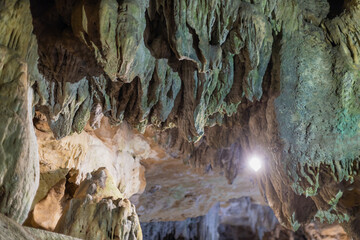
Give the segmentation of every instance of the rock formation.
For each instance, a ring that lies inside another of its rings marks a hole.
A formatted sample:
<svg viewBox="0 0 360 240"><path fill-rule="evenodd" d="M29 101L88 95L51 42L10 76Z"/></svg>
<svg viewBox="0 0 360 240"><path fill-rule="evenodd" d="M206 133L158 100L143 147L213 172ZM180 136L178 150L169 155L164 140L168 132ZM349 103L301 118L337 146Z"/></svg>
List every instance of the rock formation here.
<svg viewBox="0 0 360 240"><path fill-rule="evenodd" d="M57 232L83 239L142 239L142 234L139 221L134 207L127 198L125 199L115 184L110 174L104 167L87 174L86 178L77 186L71 178L64 178L52 187L43 199L36 203L25 224L30 226Z"/></svg>
<svg viewBox="0 0 360 240"><path fill-rule="evenodd" d="M142 223L141 226L143 230L144 240L147 239L204 239L215 240L219 239L219 234L217 230L219 223L219 217L218 213L219 209L219 204L215 204L209 211L206 215L194 218L189 218L183 221L152 222Z"/></svg>
<svg viewBox="0 0 360 240"><path fill-rule="evenodd" d="M79 240L78 238L74 238L69 236L54 233L38 229L33 228L23 227L13 220L7 217L2 214L0 214L0 239L3 240L7 239L28 240Z"/></svg>
<svg viewBox="0 0 360 240"><path fill-rule="evenodd" d="M66 179L62 179L51 188L45 198L44 198L35 205L31 213L30 211L29 217L25 224L27 225L52 231L54 230L59 220L63 213L63 208L65 207L66 203L65 189L66 183Z"/></svg>
<svg viewBox="0 0 360 240"><path fill-rule="evenodd" d="M129 200L123 198L122 195L114 183L108 172L102 168L88 175L86 179L81 183L66 207L63 214L57 223L55 231L83 239L142 239L142 233L136 212L134 207Z"/></svg>
<svg viewBox="0 0 360 240"><path fill-rule="evenodd" d="M232 199L226 202L221 202L214 205L206 215L195 218L189 218L183 221L151 222L141 224L145 240L156 239L211 239L230 240L234 239L249 240L263 239L266 240L299 240L303 239L316 240L328 240L332 239L345 240L350 240L340 225L325 225L315 222L307 224L305 228L295 233L281 226L270 207L256 204L249 197L245 197L237 199Z"/></svg>
<svg viewBox="0 0 360 240"><path fill-rule="evenodd" d="M0 4L0 97L0 109L1 113L0 118L0 212L20 223L22 223L26 218L38 186L39 176L39 163L37 149L36 139L32 123L32 91L30 87L34 79L32 79L32 73L36 67L36 41L32 31L33 27L29 1L24 0L22 1L2 0Z"/></svg>
<svg viewBox="0 0 360 240"><path fill-rule="evenodd" d="M229 200L249 196L257 203L269 204L282 227L260 222L270 235L259 234L262 230L243 222L239 228L223 226L226 232L239 231L256 233L256 237L295 236L291 231L301 230L303 236L326 235L323 230L309 234L311 221L320 229L331 229L332 224L340 224L353 239L360 239L359 216L360 105L359 44L360 0L250 0L196 0L192 1L178 0L0 0L0 167L0 214L2 221L13 226L14 236L25 237L27 230L11 221L26 225L88 239L142 239L137 212L128 199L136 205L140 220L146 228L157 229L163 226L145 222L166 221L165 228L173 229L170 236L218 238L204 215L218 202L234 205L234 212L241 216L243 206ZM255 155L262 159L263 169L256 173L249 171L247 160ZM180 230L190 225L195 231ZM165 229L159 236L167 237Z"/></svg>
<svg viewBox="0 0 360 240"><path fill-rule="evenodd" d="M45 190L37 193L36 202L46 194L48 189L67 174L71 168L72 169L79 171L74 180L78 185L85 178L87 174L104 166L109 171L116 185L125 197L130 197L137 193L142 193L145 187L144 172L144 167L140 164L140 160L150 158L156 157L156 151L152 149L149 144L142 135L138 134L134 131L125 123L118 126L111 126L106 118L102 119L101 124L101 128L94 130L89 127L80 134L76 134L56 140L51 132L48 131L48 126L44 117L37 114L36 121L36 131L39 147L41 177L40 178L40 188Z"/></svg>

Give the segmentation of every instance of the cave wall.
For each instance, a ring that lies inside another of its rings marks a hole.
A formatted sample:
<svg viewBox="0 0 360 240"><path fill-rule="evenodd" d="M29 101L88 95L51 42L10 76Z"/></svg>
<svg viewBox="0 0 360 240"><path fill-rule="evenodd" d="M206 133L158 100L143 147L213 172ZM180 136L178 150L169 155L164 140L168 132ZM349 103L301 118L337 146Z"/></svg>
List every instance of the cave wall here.
<svg viewBox="0 0 360 240"><path fill-rule="evenodd" d="M50 232L38 229L25 227L22 226L10 218L9 218L2 214L0 214L0 239L6 239L29 240L36 240L34 239L43 240L79 240L79 238L75 238L68 236L60 234Z"/></svg>
<svg viewBox="0 0 360 240"><path fill-rule="evenodd" d="M3 0L0 4L0 86L0 109L1 113L0 120L0 212L20 223L22 223L26 218L39 183L39 162L36 139L32 123L32 94L31 83L34 82L33 73L36 68L37 45L35 37L32 33L33 27L29 1L8 1Z"/></svg>
<svg viewBox="0 0 360 240"><path fill-rule="evenodd" d="M34 87L38 101L35 107L47 116L51 128L57 139L75 132L80 132L89 120L92 127L97 127L99 123L99 115L104 114L115 124L125 120L142 132L149 123L161 130L172 128L164 133L158 133L160 142L173 153L179 153L184 160L198 167L226 168L226 174L229 182L233 181L237 174L238 164L233 160L241 155L241 150L233 154L229 147L241 148L240 144L234 142L239 137L233 137L224 143L206 143L194 145L204 134L205 128L224 121L225 116L235 114L240 103L260 99L262 92L262 80L270 59L272 42L271 26L262 14L265 10L268 14L274 6L259 6L244 2L230 2L223 6L220 1L211 1L201 4L188 5L181 1L172 3L152 1L127 2L105 1L77 3L73 1L50 1L45 4L35 0L31 2L34 21L34 30L39 42L39 70L43 76L38 79ZM203 152L210 159L206 162L200 157ZM202 18L197 16L197 12L202 12Z"/></svg>
<svg viewBox="0 0 360 240"><path fill-rule="evenodd" d="M268 129L268 137L256 135L257 141L262 141L268 150L264 153L267 159L269 168L261 177L261 183L264 195L282 223L293 229L297 229L302 224L313 218L330 223L337 222L344 223L344 227L358 225L354 212L357 207L357 202L349 203L345 196L357 196L357 192L352 190L357 187L357 165L359 157L359 130L358 107L359 97L358 92L359 80L357 76L358 68L356 57L358 51L352 41L357 33L356 28L357 21L348 21L357 17L358 2L352 1L346 4L342 13L332 19L326 19L326 12L320 12L320 2L310 7L299 4L296 12L303 11L307 14L300 15L301 24L296 29L292 29L284 24L279 55L277 60L280 65L276 74L280 81L279 96L269 105L275 112L275 121L273 113L267 115L271 121L276 122L278 134L274 136L271 129ZM345 22L349 24L346 26L338 27ZM344 27L342 31L335 30ZM347 27L354 30L347 31Z"/></svg>
<svg viewBox="0 0 360 240"><path fill-rule="evenodd" d="M40 163L37 141L33 124L34 107L39 100L39 95L33 91L44 76L39 72L38 39L33 33L33 15L30 1L5 1L0 1L0 23L1 27L0 42L0 104L1 108L0 127L1 144L0 153L0 206L1 218L1 234L0 239L74 239L62 235L29 228L24 229L18 223L22 224L27 218L39 185ZM43 225L28 225L35 227L84 238L97 239L117 238L126 239L142 239L141 231L135 208L119 191L116 196L117 187L110 184L116 189L107 194L91 196L107 187L107 184L102 184L94 191L94 182L89 186L82 187L83 195L71 195L77 199L72 199L76 204L71 203L68 193L58 191L66 188L60 184L60 188L51 189L42 201L43 205L33 207L41 214L38 218ZM61 216L66 217L66 208L70 208L71 218L74 222L69 223L67 219L61 220ZM59 217L65 227L55 223L56 229L49 221L53 220L58 221ZM96 180L103 183L109 174L100 173L102 178ZM90 178L93 169L89 169L86 177ZM80 234L87 226L91 231ZM105 218L107 214L109 221L101 222ZM78 226L78 222L85 222L84 225ZM112 223L113 218L118 225ZM93 210L93 215L87 215ZM44 94L48 90L44 89ZM101 221L96 221L98 217ZM72 225L72 229L67 228ZM84 177L78 179L84 180Z"/></svg>
<svg viewBox="0 0 360 240"><path fill-rule="evenodd" d="M105 167L114 180L115 184L120 190L125 197L129 198L135 194L141 194L144 190L146 184L144 174L145 170L140 161L144 159L156 156L156 151L152 149L144 137L136 132L125 122L117 126L110 125L107 118L103 118L101 127L95 130L88 126L82 133L65 137L59 140L56 139L50 129L46 119L43 115L37 113L35 126L40 158L40 184L34 204L45 196L49 188L71 171L78 171L76 178L76 183L78 184L85 179L87 174L102 167Z"/></svg>
<svg viewBox="0 0 360 240"><path fill-rule="evenodd" d="M204 174L226 177L227 184L237 184L247 172L246 159L254 153L264 158L264 170L257 174L258 183L265 200L274 211L281 224L294 230L314 219L329 223L339 222L354 239L359 239L358 219L360 135L359 42L359 23L360 0L351 0L340 2L320 0L315 2L292 0L222 1L218 0L196 1L173 0L124 1L106 0L93 1L27 0L12 1L0 0L1 33L0 42L0 77L1 91L0 142L0 212L21 223L25 220L38 187L39 175L39 160L34 130L31 124L34 110L44 115L54 140L81 133L85 127L100 129L104 115L113 126L125 121L140 133L151 131L152 141L178 162ZM130 196L145 189L140 183L133 189L124 184L120 187ZM161 204L154 208L140 196L137 201L151 210L162 208ZM149 187L143 195L156 196ZM179 201L187 196L190 201L197 198L183 193ZM210 202L204 201L206 206L200 212L207 212ZM88 208L98 209L97 201ZM85 172L90 173L100 166L95 166ZM117 187L120 183L119 176L115 180ZM77 182L84 180L84 173ZM136 225L137 217L131 222ZM130 161L137 156L129 156Z"/></svg>
<svg viewBox="0 0 360 240"><path fill-rule="evenodd" d="M271 207L257 204L250 197L243 197L241 198L233 199L215 204L206 215L194 218L189 218L183 221L156 221L145 223L141 223L145 240L167 239L200 240L210 239L229 240L239 239L244 240L306 240L328 240L332 239L341 240L350 240L350 238L339 224L328 225L317 222L312 222L307 224L296 232L291 231L280 225Z"/></svg>
<svg viewBox="0 0 360 240"><path fill-rule="evenodd" d="M215 240L219 239L219 234L217 230L219 225L219 204L217 203L211 208L205 216L201 216L194 218L188 218L183 221L166 221L142 222L141 225L143 232L144 240L157 239L204 239Z"/></svg>

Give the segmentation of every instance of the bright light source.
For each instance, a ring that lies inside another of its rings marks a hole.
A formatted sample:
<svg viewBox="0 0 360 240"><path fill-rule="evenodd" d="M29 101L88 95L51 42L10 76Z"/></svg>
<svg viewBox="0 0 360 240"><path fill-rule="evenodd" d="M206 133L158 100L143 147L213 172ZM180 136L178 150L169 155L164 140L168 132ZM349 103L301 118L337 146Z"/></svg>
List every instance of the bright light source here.
<svg viewBox="0 0 360 240"><path fill-rule="evenodd" d="M252 156L249 161L249 164L252 169L257 172L262 166L262 163L259 157L257 156Z"/></svg>

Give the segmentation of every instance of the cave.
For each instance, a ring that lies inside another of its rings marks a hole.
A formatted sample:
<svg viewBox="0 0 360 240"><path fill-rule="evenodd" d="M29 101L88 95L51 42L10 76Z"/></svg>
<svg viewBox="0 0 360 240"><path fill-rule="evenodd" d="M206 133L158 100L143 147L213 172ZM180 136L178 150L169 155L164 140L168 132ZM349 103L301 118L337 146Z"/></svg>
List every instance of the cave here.
<svg viewBox="0 0 360 240"><path fill-rule="evenodd" d="M331 19L332 19L339 15L343 12L344 8L344 0L338 1L340 0L328 0L330 8L328 15L326 16Z"/></svg>
<svg viewBox="0 0 360 240"><path fill-rule="evenodd" d="M360 240L360 21L360 0L337 1L331 0L266 0L260 1L238 0L125 0L0 0L0 240L27 240L40 239L73 240L77 239L104 240L343 240Z"/></svg>

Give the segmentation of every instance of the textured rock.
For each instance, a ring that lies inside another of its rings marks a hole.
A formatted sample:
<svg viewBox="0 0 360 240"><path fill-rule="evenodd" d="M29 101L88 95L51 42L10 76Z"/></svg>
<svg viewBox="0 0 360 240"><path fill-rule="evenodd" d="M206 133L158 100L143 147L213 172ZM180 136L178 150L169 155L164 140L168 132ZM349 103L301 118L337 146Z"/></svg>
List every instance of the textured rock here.
<svg viewBox="0 0 360 240"><path fill-rule="evenodd" d="M150 157L156 154L150 147L143 137L135 132L125 123L118 126L111 126L105 118L102 121L101 128L94 130L90 128L80 134L75 133L71 136L66 137L60 140L56 140L51 132L47 132L48 126L45 119L42 120L38 114L35 125L37 129L36 133L39 147L41 177L40 178L40 186L34 203L37 202L45 196L47 192L55 183L64 178L70 169L78 170L75 181L78 185L82 180L86 178L86 174L96 170L101 167L106 167L114 181L116 185L127 198L137 193L141 193L145 187L144 170L140 162L141 159Z"/></svg>
<svg viewBox="0 0 360 240"><path fill-rule="evenodd" d="M29 5L29 1L24 0L20 1L13 1L1 0L0 5L0 109L1 114L0 119L0 212L20 223L24 221L30 209L31 203L35 195L39 179L39 165L36 140L34 131L32 125L32 91L30 87L30 74L35 66L36 46L32 32L32 23Z"/></svg>
<svg viewBox="0 0 360 240"><path fill-rule="evenodd" d="M25 225L65 234L82 239L142 239L142 234L135 208L128 199L124 198L112 179L111 175L105 168L101 168L88 174L86 178L78 186L75 182L76 178L76 173L72 170L65 177L52 187L44 198L35 205L26 222Z"/></svg>
<svg viewBox="0 0 360 240"><path fill-rule="evenodd" d="M243 196L251 196L259 202L263 202L255 182L251 178L251 174L245 174L237 178L232 185L228 185L224 173L214 171L210 169L204 171L184 165L181 159L172 157L155 141L156 135L149 129L145 135L141 135L124 123L116 127L110 126L104 117L100 128L94 131L88 128L80 134L75 134L56 141L51 133L45 133L49 130L45 121L38 115L35 122L37 132L40 156L40 163L41 171L40 186L33 204L38 202L47 195L49 190L59 181L65 178L70 168L77 169L80 173L73 177L77 184L85 178L86 174L100 167L104 167L108 170L116 185L126 197L134 196L130 199L137 207L142 221L159 220L169 221L182 220L191 217L201 216L207 213L214 203ZM145 177L148 183L144 194L140 195L145 189Z"/></svg>
<svg viewBox="0 0 360 240"><path fill-rule="evenodd" d="M305 227L305 231L304 231L308 239L312 240L319 239L332 239L347 240L352 239L348 236L340 225L333 224L331 225L327 225L316 223L310 223Z"/></svg>
<svg viewBox="0 0 360 240"><path fill-rule="evenodd" d="M51 232L38 229L34 228L25 227L25 229L26 231L31 233L34 237L35 235L35 239L44 240L81 240L78 238L76 238L68 236L61 234Z"/></svg>
<svg viewBox="0 0 360 240"><path fill-rule="evenodd" d="M27 220L24 224L30 226L48 230L49 231L53 231L55 228L59 220L63 213L63 209L67 201L65 194L66 179L65 178L61 180L50 189L45 198L44 198L35 205L33 210L31 211Z"/></svg>
<svg viewBox="0 0 360 240"><path fill-rule="evenodd" d="M193 3L189 5L180 0L169 4L163 1L150 1L118 2L114 0L105 0L94 3L85 3L52 1L41 6L37 0L32 4L35 32L38 36L40 61L39 68L44 77L37 81L36 90L39 97L37 108L47 115L52 129L58 138L81 131L87 121L97 119L90 117L102 112L114 122L125 120L141 129L147 122L160 127L177 126L182 139L195 140L204 134L204 127L222 121L224 115L233 115L243 96L249 99L260 99L262 92L262 80L270 58L272 41L271 26L264 15L262 7L236 1L222 5L222 1L207 1L202 4ZM97 125L92 121L91 126Z"/></svg>
<svg viewBox="0 0 360 240"><path fill-rule="evenodd" d="M154 141L155 137L147 132L146 139L153 150L157 151L157 157L141 160L145 167L146 189L140 196L134 195L131 200L137 207L139 217L142 222L159 221L181 221L187 218L192 218L205 215L214 204L221 201L226 201L232 198L239 198L243 196L250 196L258 202L263 202L262 198L255 181L255 178L246 166L242 166L242 174L235 179L231 185L227 181L224 171L216 171L210 168L204 170L200 168L192 167L185 165L179 158L175 158L168 154Z"/></svg>
<svg viewBox="0 0 360 240"><path fill-rule="evenodd" d="M205 216L201 216L196 218L189 218L183 221L158 222L140 223L143 230L144 240L157 239L204 239L215 240L219 238L218 234L217 229L219 222L219 218L218 214L219 208L219 204L215 204L209 211Z"/></svg>
<svg viewBox="0 0 360 240"><path fill-rule="evenodd" d="M280 82L279 95L273 103L276 119L268 110L266 118L278 126L279 133L274 135L273 129L269 128L262 133L251 137L261 145L267 164L266 170L261 177L261 185L265 196L281 222L289 228L297 229L300 225L305 223L314 218L318 220L331 223L338 222L343 223L348 232L357 231L354 227L356 223L355 214L357 203L350 203L342 196L357 194L350 189L356 188L357 176L357 164L360 153L358 106L358 79L357 75L358 69L351 55L341 42L332 42L333 33L329 30L324 32L324 27L335 27L338 21L342 22L351 16L355 16L358 9L357 0L348 3L344 12L333 19L325 19L326 15L316 10L320 8L320 2L307 9L300 3L296 12L301 16L297 31L284 25L278 61L274 66L279 63L277 75ZM351 35L356 34L357 20L351 25L347 25L350 31L343 30L349 39L351 46ZM309 18L310 14L320 20L324 20L323 29ZM254 122L254 127L259 128L259 124ZM358 236L357 232L352 234L353 237Z"/></svg>
<svg viewBox="0 0 360 240"><path fill-rule="evenodd" d="M17 223L13 220L1 214L0 215L0 239L3 240L13 239L22 240L36 240L34 239L41 240L80 240L77 238L75 238L67 236L60 234L49 232L42 230L32 228L24 227L23 227Z"/></svg>
<svg viewBox="0 0 360 240"><path fill-rule="evenodd" d="M254 238L263 239L265 233L270 232L275 229L276 225L278 225L278 222L273 212L270 207L256 204L255 205L249 197L237 199L232 199L226 202L221 202L219 212L218 214L220 219L219 223L221 224L218 229L221 235L220 239L224 239L231 238L235 239L240 237L243 231L247 229L252 233ZM233 228L233 231L230 230Z"/></svg>
<svg viewBox="0 0 360 240"><path fill-rule="evenodd" d="M39 95L38 107L46 114L56 137L63 137L73 132L80 132L89 119L97 119L90 116L91 109L96 113L93 103L116 122L121 121L130 109L126 111L126 106L129 101L130 94L137 89L137 85L141 83L145 96L139 95L139 99L134 98L129 104L141 103L143 108L137 111L139 115L138 120L142 120L144 115L148 115L147 90L156 61L151 56L149 51L145 47L142 35L145 28L145 7L147 3L142 1L124 2L119 3L114 0L105 0L92 3L82 3L75 1L52 1L42 5L40 1L33 1L32 8L34 19L35 32L38 36L40 61L39 68L44 77L38 80L36 89ZM118 105L117 98L124 98L124 103ZM47 88L52 90L47 92Z"/></svg>
<svg viewBox="0 0 360 240"><path fill-rule="evenodd" d="M49 190L55 186L59 181L63 181L66 177L69 172L69 169L64 168L66 169L60 169L52 171L46 172L40 172L40 179L39 186L32 204L31 210L33 210L34 206L48 194Z"/></svg>
<svg viewBox="0 0 360 240"><path fill-rule="evenodd" d="M70 204L72 204L64 216L64 219L60 219L58 226L55 230L68 235L85 239L142 239L140 224L137 219L135 208L128 200L123 200L119 199L115 200L108 199L104 199L97 203L92 202L88 199L84 200L72 200Z"/></svg>
<svg viewBox="0 0 360 240"><path fill-rule="evenodd" d="M235 239L248 240L306 240L304 239L313 240L346 240L350 239L346 234L340 225L334 225L321 224L313 222L306 225L304 229L301 229L295 233L285 228L280 225L270 207L256 204L248 197L238 199L234 199L216 204L205 216L194 218L189 218L183 221L167 222L159 222L141 223L144 235L144 239L197 239L201 240L210 239L231 240Z"/></svg>
<svg viewBox="0 0 360 240"><path fill-rule="evenodd" d="M255 153L264 159L264 169L257 174L262 194L282 224L290 229L296 229L312 220L331 223L340 222L354 239L359 239L358 217L360 137L359 54L359 21L360 1L292 0L223 1L217 0L195 1L173 0L125 1L107 0L89 1L31 0L31 9L39 56L38 70L33 68L36 48L31 39L31 18L26 1L1 1L0 15L7 24L1 30L1 75L4 110L1 136L3 149L0 156L11 156L0 163L11 168L0 168L1 211L21 222L27 213L36 184L36 158L31 158L31 148L30 102L27 89L30 82L34 82L36 110L44 114L56 139L65 138L57 151L62 153L54 162L55 169L68 167L61 156L68 156L84 166L74 167L87 173L97 168L99 161L84 161L76 156L87 158L82 152L97 149L108 151L104 165L111 166L122 153L103 145L118 146L108 138L103 141L100 133L88 131L81 136L73 133L80 133L88 123L93 128L100 127L102 116L106 116L113 125L125 121L142 132L146 129L145 136L153 139L150 143L151 148L162 148L162 156L142 156L143 164L147 166L148 188L137 201L143 221L158 220L181 220L202 215L216 202L244 195L237 187L242 184L246 192L251 184L246 166L246 159ZM128 186L123 180L131 178L131 174L119 173L115 167L108 168L117 185L130 196L144 187L139 180L140 169ZM84 196L75 204L87 206L94 210L111 203L106 199L96 203L83 201ZM130 166L123 164L121 168L139 169L139 158L129 156ZM78 138L73 146L65 137L72 134ZM47 139L46 145L59 146L54 139ZM11 115L14 113L26 120L26 124ZM17 179L11 167L16 166L16 174L24 173ZM80 209L76 210L81 219L86 217ZM20 143L12 144L13 134ZM19 178L23 176L31 176L31 180ZM221 173L231 185L226 185ZM170 215L176 206L178 213ZM54 177L51 185L60 180Z"/></svg>
<svg viewBox="0 0 360 240"><path fill-rule="evenodd" d="M10 239L22 239L31 240L36 239L30 234L20 225L13 220L1 214L0 215L0 227L1 229L0 234L0 238L1 240Z"/></svg>
<svg viewBox="0 0 360 240"><path fill-rule="evenodd" d="M142 233L136 212L134 207L129 200L125 199L115 185L108 172L104 169L100 169L88 175L86 180L83 181L76 190L73 197L63 211L63 214L56 226L55 231L61 233L84 239L142 239Z"/></svg>

